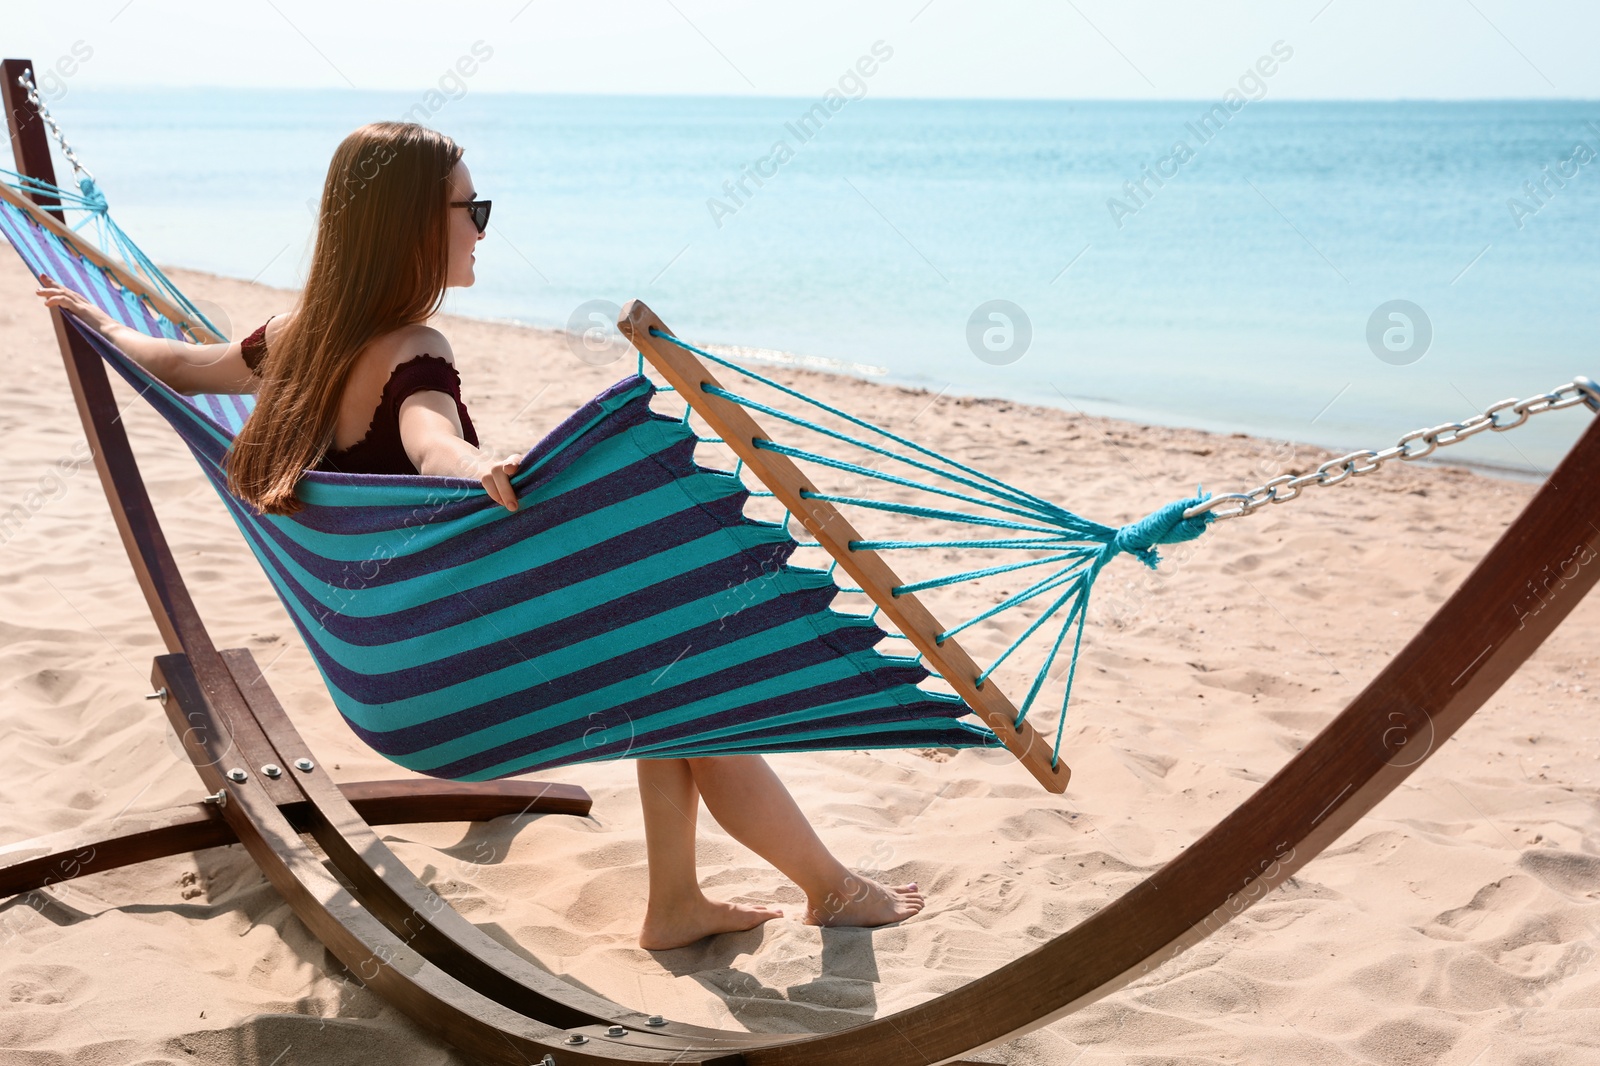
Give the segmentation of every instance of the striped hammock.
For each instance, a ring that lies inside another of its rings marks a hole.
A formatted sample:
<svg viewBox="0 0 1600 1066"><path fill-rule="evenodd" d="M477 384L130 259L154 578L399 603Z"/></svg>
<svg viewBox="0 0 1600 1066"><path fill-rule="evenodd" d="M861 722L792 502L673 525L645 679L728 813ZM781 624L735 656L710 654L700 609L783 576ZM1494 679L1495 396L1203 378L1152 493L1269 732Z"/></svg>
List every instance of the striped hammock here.
<svg viewBox="0 0 1600 1066"><path fill-rule="evenodd" d="M833 609L837 588L826 572L790 564L796 544L784 524L757 521L742 513L749 494L738 477L694 464L695 435L682 421L651 411L654 385L631 375L583 406L524 456L512 479L521 504L510 513L465 479L308 471L297 490L306 506L292 516L263 515L228 491L222 464L231 441L254 406L251 395L181 395L154 378L89 327L66 315L95 350L168 421L192 452L270 579L347 723L373 749L410 770L454 780L488 780L586 761L836 749L994 746L995 733L960 719L971 712L962 699L918 687L930 675L916 659L876 651L886 632L867 616ZM82 294L116 319L149 335L196 340L198 329L174 322L122 283L128 278L42 224L20 199L0 201L0 228L30 269ZM173 286L174 303L194 312Z"/></svg>

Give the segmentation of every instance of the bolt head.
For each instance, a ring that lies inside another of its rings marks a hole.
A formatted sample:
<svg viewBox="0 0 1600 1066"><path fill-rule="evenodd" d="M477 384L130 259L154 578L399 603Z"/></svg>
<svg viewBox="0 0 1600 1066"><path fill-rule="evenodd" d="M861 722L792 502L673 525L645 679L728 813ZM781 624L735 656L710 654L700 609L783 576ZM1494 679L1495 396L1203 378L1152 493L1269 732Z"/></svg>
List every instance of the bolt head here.
<svg viewBox="0 0 1600 1066"><path fill-rule="evenodd" d="M269 763L262 766L261 770L264 775L269 778L276 779L282 775L282 771L280 767L275 764Z"/></svg>
<svg viewBox="0 0 1600 1066"><path fill-rule="evenodd" d="M610 1025L607 1030L607 1036L614 1038L620 1038L627 1035L627 1029L621 1025Z"/></svg>
<svg viewBox="0 0 1600 1066"><path fill-rule="evenodd" d="M662 1015L652 1015L648 1017L646 1024L653 1027L661 1027L666 1025L666 1021Z"/></svg>
<svg viewBox="0 0 1600 1066"><path fill-rule="evenodd" d="M228 770L226 775L230 781L241 783L248 779L248 773L243 768L235 767Z"/></svg>
<svg viewBox="0 0 1600 1066"><path fill-rule="evenodd" d="M581 1034L575 1033L568 1036L566 1040L567 1044L576 1046L586 1043L588 1038Z"/></svg>
<svg viewBox="0 0 1600 1066"><path fill-rule="evenodd" d="M311 759L303 757L295 760L294 767L301 772L309 772L314 768L314 764Z"/></svg>

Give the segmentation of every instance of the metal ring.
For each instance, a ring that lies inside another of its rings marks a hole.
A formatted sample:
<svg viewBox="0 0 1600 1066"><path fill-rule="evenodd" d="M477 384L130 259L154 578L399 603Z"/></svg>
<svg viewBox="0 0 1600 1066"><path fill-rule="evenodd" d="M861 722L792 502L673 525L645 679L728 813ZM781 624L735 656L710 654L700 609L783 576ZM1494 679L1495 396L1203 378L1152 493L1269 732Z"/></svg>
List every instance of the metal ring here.
<svg viewBox="0 0 1600 1066"><path fill-rule="evenodd" d="M1516 398L1510 398L1499 402L1486 409L1484 413L1489 417L1495 431L1504 431L1519 426L1528 419L1527 411L1515 412L1515 409L1519 402ZM1499 412L1510 409L1519 415L1517 421L1503 424L1498 419Z"/></svg>
<svg viewBox="0 0 1600 1066"><path fill-rule="evenodd" d="M1383 464L1382 460L1377 460L1378 453L1368 450L1346 456L1346 467L1350 472L1351 476L1361 476L1379 469ZM1366 465L1359 465L1363 459L1371 461Z"/></svg>
<svg viewBox="0 0 1600 1066"><path fill-rule="evenodd" d="M1224 503L1236 501L1246 502L1251 498L1247 495L1239 492L1214 496L1186 510L1183 515L1186 520L1208 512L1212 512ZM1213 517L1220 518L1231 517L1243 511L1239 511L1228 514L1218 514Z"/></svg>
<svg viewBox="0 0 1600 1066"><path fill-rule="evenodd" d="M1459 441L1493 428L1493 420L1478 414L1463 424L1463 428L1456 433L1453 441Z"/></svg>
<svg viewBox="0 0 1600 1066"><path fill-rule="evenodd" d="M1427 429L1419 429L1406 434L1399 439L1398 446L1407 449L1400 454L1402 459L1408 461L1418 459L1429 455L1438 448L1437 441L1432 438ZM1427 448L1414 452L1409 449L1410 441L1421 439Z"/></svg>
<svg viewBox="0 0 1600 1066"><path fill-rule="evenodd" d="M1536 414L1542 412L1549 404L1553 398L1553 394L1548 393L1526 398L1514 405L1513 410L1520 414Z"/></svg>
<svg viewBox="0 0 1600 1066"><path fill-rule="evenodd" d="M1341 483L1353 475L1347 464L1350 456L1346 456L1323 463L1317 468L1320 484L1324 486L1329 486Z"/></svg>
<svg viewBox="0 0 1600 1066"><path fill-rule="evenodd" d="M1582 376L1576 376L1572 385L1585 397L1585 401L1596 413L1600 413L1600 385L1588 377Z"/></svg>
<svg viewBox="0 0 1600 1066"><path fill-rule="evenodd" d="M1402 458L1405 448L1401 445L1397 444L1378 452L1374 456L1374 462L1380 466L1392 459Z"/></svg>

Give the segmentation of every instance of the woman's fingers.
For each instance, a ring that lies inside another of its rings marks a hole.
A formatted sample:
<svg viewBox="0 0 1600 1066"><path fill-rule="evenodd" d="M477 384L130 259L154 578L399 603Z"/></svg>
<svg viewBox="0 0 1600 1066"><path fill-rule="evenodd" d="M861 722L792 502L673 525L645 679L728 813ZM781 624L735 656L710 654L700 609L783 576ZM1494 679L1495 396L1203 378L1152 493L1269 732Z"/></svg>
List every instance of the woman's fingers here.
<svg viewBox="0 0 1600 1066"><path fill-rule="evenodd" d="M518 503L515 492L509 481L509 476L503 468L497 469L494 476L500 491L500 499L502 503L509 511L517 511Z"/></svg>
<svg viewBox="0 0 1600 1066"><path fill-rule="evenodd" d="M512 511L517 510L517 499L515 491L510 481L510 475L514 473L519 460L517 456L511 456L492 467L483 477L483 482L488 493L494 501Z"/></svg>
<svg viewBox="0 0 1600 1066"><path fill-rule="evenodd" d="M35 290L38 295L42 296L46 305L51 306L65 305L70 309L75 310L85 302L80 295L73 291L52 285Z"/></svg>
<svg viewBox="0 0 1600 1066"><path fill-rule="evenodd" d="M512 511L518 510L518 502L515 489L510 480L520 462L520 456L511 455L500 461L492 461L483 471L480 479L487 493L494 502Z"/></svg>
<svg viewBox="0 0 1600 1066"><path fill-rule="evenodd" d="M515 473L521 457L514 455L509 455L502 463L498 472L498 476L503 482L506 502L509 510L516 511L519 505L515 489L510 480L511 476Z"/></svg>
<svg viewBox="0 0 1600 1066"><path fill-rule="evenodd" d="M507 506L505 496L494 471L483 477L482 481L486 492L495 503L502 506Z"/></svg>

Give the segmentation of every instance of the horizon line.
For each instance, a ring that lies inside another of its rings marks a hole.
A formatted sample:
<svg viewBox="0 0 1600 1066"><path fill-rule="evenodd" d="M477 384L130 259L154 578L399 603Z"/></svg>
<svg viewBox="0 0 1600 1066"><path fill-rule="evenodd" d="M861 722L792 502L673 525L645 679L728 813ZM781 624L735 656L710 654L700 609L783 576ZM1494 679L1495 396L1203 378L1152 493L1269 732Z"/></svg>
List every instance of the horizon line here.
<svg viewBox="0 0 1600 1066"><path fill-rule="evenodd" d="M495 96L528 96L615 99L782 100L814 101L829 90L810 95L753 92L733 93L710 93L666 91L626 93L574 90L527 89L479 89L446 98L454 102L468 95ZM1086 96L953 96L871 93L849 98L854 103L870 98L902 102L995 103L1125 103L1130 104L1219 102L1223 95L1152 97ZM1332 103L1357 104L1408 103L1587 103L1600 101L1600 96L1531 95L1521 96L1455 96L1447 97L1402 95L1381 97L1297 96L1275 95L1249 99L1250 104L1277 103ZM415 88L354 88L340 85L304 86L144 83L79 84L77 88L89 91L123 92L154 89L192 91L336 92L352 94L407 95L439 91L431 87Z"/></svg>

